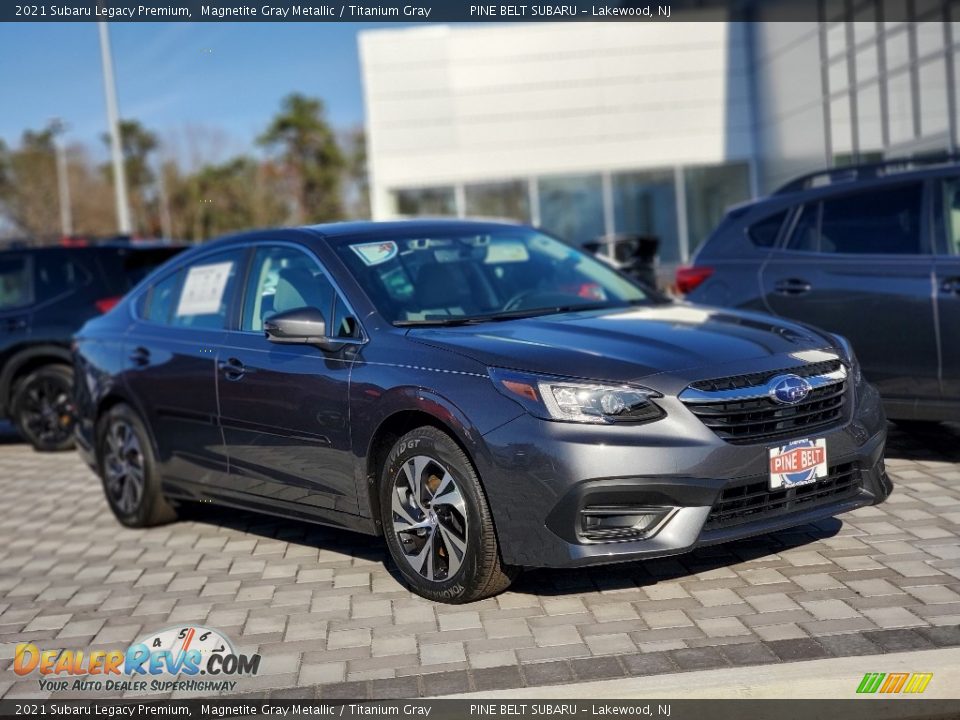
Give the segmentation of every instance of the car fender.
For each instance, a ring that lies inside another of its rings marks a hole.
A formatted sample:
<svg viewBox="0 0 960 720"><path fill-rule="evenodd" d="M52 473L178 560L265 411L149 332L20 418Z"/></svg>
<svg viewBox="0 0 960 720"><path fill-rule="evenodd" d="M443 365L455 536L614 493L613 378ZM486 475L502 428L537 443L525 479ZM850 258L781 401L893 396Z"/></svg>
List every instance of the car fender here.
<svg viewBox="0 0 960 720"><path fill-rule="evenodd" d="M24 366L39 358L49 358L55 362L72 365L71 353L68 347L52 343L28 345L14 352L4 364L0 376L0 415L4 414L7 410L13 388L13 380Z"/></svg>

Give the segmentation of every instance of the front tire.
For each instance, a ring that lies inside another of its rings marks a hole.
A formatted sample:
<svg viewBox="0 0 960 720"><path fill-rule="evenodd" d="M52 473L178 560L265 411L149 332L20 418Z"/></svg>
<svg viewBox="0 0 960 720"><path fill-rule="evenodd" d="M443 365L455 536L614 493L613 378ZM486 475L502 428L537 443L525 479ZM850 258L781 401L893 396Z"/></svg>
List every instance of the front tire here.
<svg viewBox="0 0 960 720"><path fill-rule="evenodd" d="M468 457L450 436L434 427L425 426L407 433L395 443L382 468L379 482L381 515L384 533L390 554L405 580L416 593L430 600L454 604L473 602L502 592L510 585L516 573L502 564L491 514L478 477Z"/></svg>
<svg viewBox="0 0 960 720"><path fill-rule="evenodd" d="M148 432L137 414L128 406L122 404L113 407L102 417L97 426L97 461L107 501L116 518L124 525L131 527L148 527L170 522L176 519L176 512L163 495Z"/></svg>
<svg viewBox="0 0 960 720"><path fill-rule="evenodd" d="M69 450L74 447L74 417L72 401L73 372L70 366L59 364L51 364L40 367L15 383L11 399L11 416L20 435L38 451L49 452Z"/></svg>

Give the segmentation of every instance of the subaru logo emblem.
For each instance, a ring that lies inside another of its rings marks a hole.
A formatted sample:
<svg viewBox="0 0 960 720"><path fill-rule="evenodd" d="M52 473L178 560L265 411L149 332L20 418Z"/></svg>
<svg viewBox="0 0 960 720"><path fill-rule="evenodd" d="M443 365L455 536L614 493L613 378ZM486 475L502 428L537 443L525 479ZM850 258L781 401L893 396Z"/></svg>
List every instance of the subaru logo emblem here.
<svg viewBox="0 0 960 720"><path fill-rule="evenodd" d="M768 384L768 394L772 400L780 404L795 404L804 400L812 390L811 384L805 379L796 375L790 374L774 377Z"/></svg>

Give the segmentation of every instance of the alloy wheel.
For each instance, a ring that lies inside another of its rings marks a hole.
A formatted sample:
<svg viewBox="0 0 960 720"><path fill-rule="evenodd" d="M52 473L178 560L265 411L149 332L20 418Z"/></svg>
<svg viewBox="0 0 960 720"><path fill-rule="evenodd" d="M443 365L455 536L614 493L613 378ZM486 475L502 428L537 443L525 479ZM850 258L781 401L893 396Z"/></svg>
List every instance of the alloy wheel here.
<svg viewBox="0 0 960 720"><path fill-rule="evenodd" d="M455 477L442 463L430 457L419 455L404 461L395 478L392 496L393 529L405 558L414 571L428 581L441 582L451 579L461 567L466 552L468 531L466 504Z"/></svg>
<svg viewBox="0 0 960 720"><path fill-rule="evenodd" d="M139 439L130 424L122 420L114 420L109 427L105 438L106 448L104 458L104 471L107 491L121 513L132 514L138 509L144 491L145 481L144 457Z"/></svg>
<svg viewBox="0 0 960 720"><path fill-rule="evenodd" d="M68 439L73 431L73 411L70 394L70 388L55 378L43 377L30 384L25 393L20 412L20 422L27 433L41 443L51 445L57 445Z"/></svg>

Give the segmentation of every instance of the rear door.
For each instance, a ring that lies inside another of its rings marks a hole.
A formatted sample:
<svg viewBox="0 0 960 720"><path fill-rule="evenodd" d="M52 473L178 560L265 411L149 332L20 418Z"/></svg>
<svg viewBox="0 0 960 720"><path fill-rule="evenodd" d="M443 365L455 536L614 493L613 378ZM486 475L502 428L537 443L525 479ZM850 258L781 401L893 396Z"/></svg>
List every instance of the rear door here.
<svg viewBox="0 0 960 720"><path fill-rule="evenodd" d="M761 285L765 303L771 312L847 336L853 344L867 378L877 385L886 399L925 400L940 397L937 331L934 318L933 285L934 264L927 219L924 182L913 182L830 196L799 207L783 245L772 253L761 271Z"/></svg>
<svg viewBox="0 0 960 720"><path fill-rule="evenodd" d="M953 417L960 417L960 176L945 178L938 182L938 190L935 194L936 210L934 216L939 222L937 253L935 260L936 270L936 297L941 353L941 371L943 398L947 403L956 404Z"/></svg>
<svg viewBox="0 0 960 720"><path fill-rule="evenodd" d="M357 494L349 429L348 393L350 370L360 344L360 329L316 257L296 245L266 244L257 248L251 263L240 322L236 330L229 332L218 359L220 417L230 462L230 491L256 495L271 503L296 502L322 514L338 512L357 514ZM262 321L275 313L310 306L323 312L329 333L346 343L338 352L326 352L309 345L277 345L265 338Z"/></svg>
<svg viewBox="0 0 960 720"><path fill-rule="evenodd" d="M124 377L152 431L156 442L161 474L165 481L184 482L215 488L227 483L227 458L217 416L216 377L216 353L225 337L228 319L233 312L245 269L246 250L239 248L206 255L187 266L159 278L137 305L138 320L128 335L125 347L127 367Z"/></svg>

